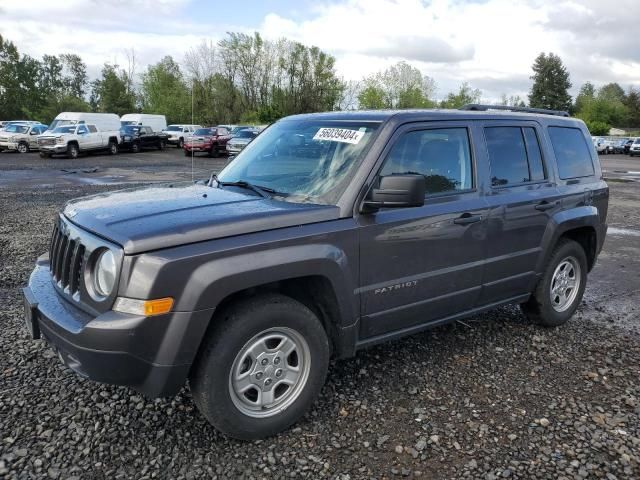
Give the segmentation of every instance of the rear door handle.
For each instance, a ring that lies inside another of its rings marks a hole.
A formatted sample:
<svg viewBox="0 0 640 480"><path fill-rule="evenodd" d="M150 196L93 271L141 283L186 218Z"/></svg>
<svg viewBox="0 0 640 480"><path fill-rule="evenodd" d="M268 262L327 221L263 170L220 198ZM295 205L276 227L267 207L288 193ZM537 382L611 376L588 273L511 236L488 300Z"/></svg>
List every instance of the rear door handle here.
<svg viewBox="0 0 640 480"><path fill-rule="evenodd" d="M476 223L482 220L482 216L480 215L472 215L468 213L466 213L453 220L453 223L460 225L466 225Z"/></svg>
<svg viewBox="0 0 640 480"><path fill-rule="evenodd" d="M549 202L545 200L536 205L535 208L536 210L543 211L549 210L557 206L560 203L557 201L553 202Z"/></svg>

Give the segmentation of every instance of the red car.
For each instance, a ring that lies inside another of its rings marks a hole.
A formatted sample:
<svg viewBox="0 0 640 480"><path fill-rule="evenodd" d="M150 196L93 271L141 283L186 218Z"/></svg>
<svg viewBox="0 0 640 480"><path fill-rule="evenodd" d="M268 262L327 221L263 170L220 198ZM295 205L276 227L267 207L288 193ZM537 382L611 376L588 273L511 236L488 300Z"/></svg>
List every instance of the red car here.
<svg viewBox="0 0 640 480"><path fill-rule="evenodd" d="M226 145L230 138L229 132L226 128L218 127L209 127L196 129L193 134L186 139L183 146L185 156L190 156L194 153L200 152L207 153L210 157L219 156L226 152Z"/></svg>

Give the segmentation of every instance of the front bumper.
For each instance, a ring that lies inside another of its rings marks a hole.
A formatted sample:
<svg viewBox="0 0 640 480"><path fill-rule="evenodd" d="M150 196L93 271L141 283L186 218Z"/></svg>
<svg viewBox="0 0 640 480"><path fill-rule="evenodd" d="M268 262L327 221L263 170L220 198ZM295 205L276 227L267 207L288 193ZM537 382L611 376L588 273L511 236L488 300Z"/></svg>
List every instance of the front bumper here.
<svg viewBox="0 0 640 480"><path fill-rule="evenodd" d="M195 144L193 145L185 143L183 147L186 151L203 152L207 152L211 150L212 146L208 144Z"/></svg>
<svg viewBox="0 0 640 480"><path fill-rule="evenodd" d="M67 145L65 144L58 144L54 145L38 145L40 151L48 153L66 153L67 151Z"/></svg>
<svg viewBox="0 0 640 480"><path fill-rule="evenodd" d="M52 283L47 255L39 258L28 284L24 289L25 305L25 319L33 338L43 338L58 354L61 361L78 374L98 382L128 386L149 397L159 397L175 395L184 384L213 311L207 310L196 312L177 312L151 317L140 316L109 311L94 318L59 296Z"/></svg>
<svg viewBox="0 0 640 480"><path fill-rule="evenodd" d="M234 145L227 144L226 148L229 153L233 153L236 154L241 152L246 146L246 144Z"/></svg>

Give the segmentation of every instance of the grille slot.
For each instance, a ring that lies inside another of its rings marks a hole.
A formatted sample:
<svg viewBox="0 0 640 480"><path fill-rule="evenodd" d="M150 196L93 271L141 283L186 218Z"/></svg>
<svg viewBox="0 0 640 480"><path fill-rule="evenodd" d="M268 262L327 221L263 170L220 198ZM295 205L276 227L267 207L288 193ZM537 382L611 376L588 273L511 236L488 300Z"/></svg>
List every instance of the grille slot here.
<svg viewBox="0 0 640 480"><path fill-rule="evenodd" d="M81 273L85 251L85 246L78 241L70 238L56 225L53 232L50 247L50 269L54 280L58 285L64 289L68 289L69 293L73 294L77 292L79 288L81 277Z"/></svg>

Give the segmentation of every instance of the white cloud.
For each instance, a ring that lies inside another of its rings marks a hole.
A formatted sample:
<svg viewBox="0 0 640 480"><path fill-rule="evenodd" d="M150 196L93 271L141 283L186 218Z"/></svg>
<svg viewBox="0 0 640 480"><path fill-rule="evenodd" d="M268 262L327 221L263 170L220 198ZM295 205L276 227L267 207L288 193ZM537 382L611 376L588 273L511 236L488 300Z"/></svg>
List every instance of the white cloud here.
<svg viewBox="0 0 640 480"><path fill-rule="evenodd" d="M640 50L637 45L632 24L640 15L640 3L636 0L622 0L621 5L595 0L577 2L546 0L488 0L481 2L466 2L458 0L348 0L342 4L330 3L318 6L310 19L298 22L274 13L265 18L261 30L270 38L286 36L307 44L314 44L335 54L342 74L348 79L356 79L403 59L410 61L437 81L441 97L464 81L483 89L485 99L497 99L501 93L527 95L532 62L539 53L551 51L560 55L571 73L575 91L583 81L592 80L600 83L619 81L624 85L640 83Z"/></svg>
<svg viewBox="0 0 640 480"><path fill-rule="evenodd" d="M402 60L407 60L437 81L439 97L466 81L483 90L485 99L496 99L503 93L526 96L534 58L542 51L558 53L570 71L575 92L585 80L601 83L616 81L623 85L640 84L640 50L637 46L636 23L640 15L640 0L619 0L614 3L603 0L366 0L320 0L307 12L273 11L255 24L230 26L189 15L190 0L101 0L29 1L2 0L0 15L3 36L14 41L22 52L37 56L75 51L84 58L92 75L96 75L105 61L125 63L125 50L134 49L141 69L168 54L181 61L187 51L207 39L219 39L228 31L259 31L269 38L285 37L322 48L336 56L338 73L348 79L357 79ZM197 8L215 9L215 3Z"/></svg>

